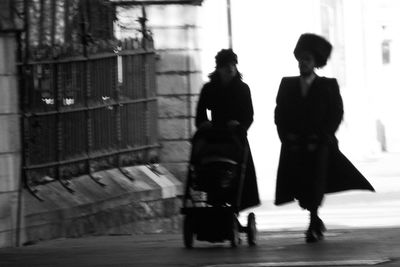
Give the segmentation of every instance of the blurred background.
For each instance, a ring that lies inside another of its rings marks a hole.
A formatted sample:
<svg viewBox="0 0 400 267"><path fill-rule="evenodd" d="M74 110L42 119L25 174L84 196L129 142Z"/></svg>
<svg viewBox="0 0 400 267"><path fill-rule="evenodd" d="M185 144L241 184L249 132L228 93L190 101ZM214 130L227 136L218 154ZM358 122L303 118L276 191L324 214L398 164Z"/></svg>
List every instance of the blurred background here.
<svg viewBox="0 0 400 267"><path fill-rule="evenodd" d="M337 78L344 103L345 116L337 135L341 151L362 171L375 187L379 195L389 194L393 191L398 193L400 182L400 168L396 157L400 150L400 128L398 123L400 115L399 98L399 88L396 83L400 61L400 19L398 15L400 11L400 2L392 0L367 0L345 1L316 0L250 1L239 0L225 1L216 1L206 0L203 4L204 19L203 26L203 79L207 80L207 74L214 69L214 56L219 49L232 46L239 58L238 68L251 89L255 113L255 120L249 132L249 137L254 157L261 195L264 200L263 207L268 207L270 218L275 216L279 210L271 204L274 198L275 181L280 145L273 119L276 95L282 76L298 75L297 62L293 55L293 50L298 38L302 33L309 32L320 34L329 40L334 48L330 59L326 67L318 71L318 75ZM377 217L378 213L373 210L364 210L359 206L349 211L353 215L359 211L360 220L351 221L348 216L337 214L356 199L366 204L373 194L361 192L349 192L326 197L326 212L336 213L337 220L330 218L331 224L344 224L360 226L364 224L395 225L400 222L398 217L392 218L398 210L385 211L389 217L381 217L380 222L367 220L363 217L369 215ZM294 209L288 218L282 217L278 220L276 227L285 227L282 221L297 218L302 222L289 224L293 226L306 225L306 213L301 211L294 205L287 205L282 210ZM400 207L399 200L394 200L383 207ZM273 228L272 221L268 227L266 222L265 227ZM379 211L384 208L375 206Z"/></svg>

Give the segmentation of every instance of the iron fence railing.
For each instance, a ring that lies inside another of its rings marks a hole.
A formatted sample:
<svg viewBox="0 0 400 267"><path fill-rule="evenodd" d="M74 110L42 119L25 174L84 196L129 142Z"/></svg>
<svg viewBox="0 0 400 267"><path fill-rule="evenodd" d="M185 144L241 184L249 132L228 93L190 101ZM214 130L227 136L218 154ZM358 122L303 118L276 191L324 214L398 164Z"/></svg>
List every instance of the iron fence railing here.
<svg viewBox="0 0 400 267"><path fill-rule="evenodd" d="M119 49L112 52L90 53L85 57L64 57L56 60L28 61L20 65L22 77L22 108L23 112L24 168L27 185L31 187L37 184L54 180L58 180L68 188L68 178L104 169L157 161L157 107L155 81L155 52L151 41L144 46L133 45L137 40L129 40L119 44Z"/></svg>

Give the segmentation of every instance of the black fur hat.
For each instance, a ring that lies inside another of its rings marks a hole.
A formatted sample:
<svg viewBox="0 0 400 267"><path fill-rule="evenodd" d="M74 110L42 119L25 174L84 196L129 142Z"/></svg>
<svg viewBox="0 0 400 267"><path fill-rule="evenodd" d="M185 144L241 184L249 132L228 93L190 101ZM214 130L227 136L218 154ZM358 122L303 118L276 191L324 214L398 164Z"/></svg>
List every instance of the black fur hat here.
<svg viewBox="0 0 400 267"><path fill-rule="evenodd" d="M301 35L298 41L294 50L294 54L297 60L301 53L306 51L312 53L315 59L316 67L319 68L325 66L330 55L332 50L332 46L327 40L322 37L315 34L310 33L306 33Z"/></svg>
<svg viewBox="0 0 400 267"><path fill-rule="evenodd" d="M233 51L232 49L223 49L219 51L215 57L216 67L221 67L227 64L232 63L237 64L238 62L237 56Z"/></svg>

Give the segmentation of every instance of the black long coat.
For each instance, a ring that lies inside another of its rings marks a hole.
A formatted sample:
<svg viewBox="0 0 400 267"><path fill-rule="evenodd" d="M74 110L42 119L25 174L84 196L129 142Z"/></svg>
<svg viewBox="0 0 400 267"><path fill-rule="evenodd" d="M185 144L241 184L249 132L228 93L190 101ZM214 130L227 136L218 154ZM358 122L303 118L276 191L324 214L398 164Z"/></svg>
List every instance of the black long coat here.
<svg viewBox="0 0 400 267"><path fill-rule="evenodd" d="M246 133L253 121L253 117L254 113L253 108L250 90L247 84L243 82L239 76L233 79L229 85L225 87L221 86L217 76L211 77L211 81L205 84L201 91L197 107L196 116L196 126L199 127L203 122L208 121L207 114L207 109L211 111L211 120L213 125L220 126L226 125L227 122L231 120L237 120L240 124L244 133ZM249 147L249 151L246 169L246 173L243 184L243 188L239 210L242 210L260 204L257 182L255 169L250 149Z"/></svg>
<svg viewBox="0 0 400 267"><path fill-rule="evenodd" d="M301 96L300 77L284 77L281 82L276 100L275 121L282 144L277 176L275 204L278 205L298 199L303 208L312 208L321 204L324 193L329 193L355 189L374 191L373 187L345 156L340 152L335 134L343 117L343 104L336 79L317 76L310 86L307 96ZM289 133L298 136L295 140L288 138ZM315 145L316 149L310 153L309 144Z"/></svg>

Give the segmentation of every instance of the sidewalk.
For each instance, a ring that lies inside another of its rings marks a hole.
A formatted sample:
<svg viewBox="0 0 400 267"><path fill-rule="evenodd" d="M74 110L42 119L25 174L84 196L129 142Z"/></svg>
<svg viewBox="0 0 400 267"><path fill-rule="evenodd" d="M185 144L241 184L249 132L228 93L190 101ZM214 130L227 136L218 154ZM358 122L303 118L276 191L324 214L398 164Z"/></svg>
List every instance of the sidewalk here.
<svg viewBox="0 0 400 267"><path fill-rule="evenodd" d="M141 267L174 267L178 266L219 267L239 267L296 266L371 266L380 262L379 266L400 266L400 228L383 228L385 229L333 230L328 232L325 240L314 244L305 244L303 233L298 231L278 232L263 232L259 234L257 247L248 247L245 241L237 249L230 248L229 242L216 244L205 242L195 242L195 249L188 250L183 247L181 234L168 235L164 234L154 235L128 236L108 236L55 240L19 248L0 249L0 267L45 267L49 266L60 267L107 267L115 266L122 267L128 266Z"/></svg>
<svg viewBox="0 0 400 267"><path fill-rule="evenodd" d="M380 159L361 163L357 166L369 179L377 191L376 193L348 193L329 197L321 212L328 227L325 241L314 244L305 244L303 231L307 225L306 214L299 215L302 211L296 206L284 208L282 212L286 217L266 205L256 211L257 221L260 230L257 247L248 248L243 235L244 244L235 249L230 248L229 242L213 244L205 242L195 242L195 248L191 250L184 249L181 234L100 236L71 239L64 239L42 242L29 246L14 248L0 249L0 267L84 267L114 267L176 267L194 266L199 267L257 267L280 266L371 266L376 264L386 267L400 266L400 166L400 154L386 154Z"/></svg>
<svg viewBox="0 0 400 267"><path fill-rule="evenodd" d="M326 195L324 202L320 210L320 215L329 229L383 228L393 228L400 227L400 153L383 153L375 158L370 158L363 161L353 161L357 168L361 171L374 187L377 192L355 190ZM261 230L269 231L302 230L308 225L308 213L300 208L295 202L280 206L275 206L272 199L265 199L261 206L251 210L256 214L258 227ZM245 216L241 216L242 223L246 220Z"/></svg>

